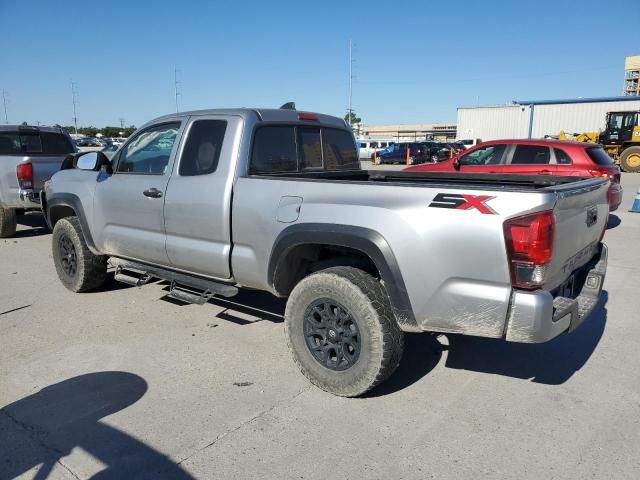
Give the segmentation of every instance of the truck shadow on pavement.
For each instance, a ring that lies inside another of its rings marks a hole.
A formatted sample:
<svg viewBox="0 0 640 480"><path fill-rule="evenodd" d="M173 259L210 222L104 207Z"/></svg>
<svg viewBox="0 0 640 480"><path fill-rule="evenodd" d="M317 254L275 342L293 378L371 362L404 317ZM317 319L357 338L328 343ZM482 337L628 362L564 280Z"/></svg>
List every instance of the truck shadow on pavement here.
<svg viewBox="0 0 640 480"><path fill-rule="evenodd" d="M42 215L35 213L28 213L30 214L17 215L16 220L17 224L30 228L19 230L10 238L23 238L39 236L49 234L50 231Z"/></svg>
<svg viewBox="0 0 640 480"><path fill-rule="evenodd" d="M607 316L606 304L608 299L608 293L603 290L601 299L591 314L576 331L570 334L563 334L547 343L539 344L508 343L503 340L450 334L445 335L449 342L449 346L442 345L435 336L427 334L405 334L405 348L399 367L390 379L366 395L368 397L376 397L390 394L402 390L419 381L436 367L441 359L443 352L447 352L444 367L500 375L551 385L559 385L570 379L572 375L585 365L597 346L604 332Z"/></svg>
<svg viewBox="0 0 640 480"><path fill-rule="evenodd" d="M495 374L523 379L529 379L534 382L551 385L559 385L569 380L573 374L582 368L595 350L604 332L607 319L606 305L608 300L608 292L603 291L600 300L588 318L571 334L563 334L548 342L540 344L531 344L511 343L499 340L457 335L450 335L447 359L445 367Z"/></svg>
<svg viewBox="0 0 640 480"><path fill-rule="evenodd" d="M261 321L268 321L274 323L280 323L284 322L284 314L286 303L286 299L278 298L267 292L257 290L245 289L241 289L235 297L227 298L215 296L208 301L209 304L218 306L223 309L216 317L223 320L240 325L247 325L254 324ZM179 306L186 306L190 304L171 297L167 294L160 298L160 300ZM163 292L170 292L169 282L164 281L160 281L159 284L164 285Z"/></svg>
<svg viewBox="0 0 640 480"><path fill-rule="evenodd" d="M41 465L33 478L40 480L47 478L53 469L66 470L76 478L86 477L86 473L75 472L63 458L79 447L107 467L90 478L97 479L152 478L191 479L190 475L165 455L153 449L141 441L101 421L105 417L124 409L139 400L147 390L147 384L144 379L132 373L112 371L106 371L77 376L46 387L33 394L0 409L0 479L14 478Z"/></svg>

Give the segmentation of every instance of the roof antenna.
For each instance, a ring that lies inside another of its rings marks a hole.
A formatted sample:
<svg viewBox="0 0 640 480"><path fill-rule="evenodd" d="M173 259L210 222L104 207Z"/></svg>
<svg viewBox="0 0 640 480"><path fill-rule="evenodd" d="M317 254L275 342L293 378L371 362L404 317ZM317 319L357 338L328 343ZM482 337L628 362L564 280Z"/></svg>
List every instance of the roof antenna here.
<svg viewBox="0 0 640 480"><path fill-rule="evenodd" d="M296 110L295 102L287 102L280 107L280 109L295 110Z"/></svg>

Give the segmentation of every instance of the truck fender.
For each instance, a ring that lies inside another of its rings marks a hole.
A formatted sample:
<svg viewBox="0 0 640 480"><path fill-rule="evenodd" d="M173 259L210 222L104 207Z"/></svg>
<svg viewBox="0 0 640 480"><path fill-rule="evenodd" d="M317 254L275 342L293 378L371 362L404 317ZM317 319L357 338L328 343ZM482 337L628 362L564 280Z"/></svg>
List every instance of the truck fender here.
<svg viewBox="0 0 640 480"><path fill-rule="evenodd" d="M52 230L57 221L63 218L74 215L78 218L82 228L82 233L88 248L93 254L100 255L102 254L96 247L90 231L82 204L79 198L75 194L67 193L54 193L53 195L45 197L46 205L44 209L45 218L48 225Z"/></svg>
<svg viewBox="0 0 640 480"><path fill-rule="evenodd" d="M274 285L278 268L291 250L295 247L303 245L321 245L345 247L355 250L364 254L373 262L379 273L399 325L403 331L422 331L417 324L401 272L393 251L384 237L376 231L363 227L336 224L316 223L299 223L288 227L281 231L275 241L270 255L268 267L268 281L273 290L279 293Z"/></svg>

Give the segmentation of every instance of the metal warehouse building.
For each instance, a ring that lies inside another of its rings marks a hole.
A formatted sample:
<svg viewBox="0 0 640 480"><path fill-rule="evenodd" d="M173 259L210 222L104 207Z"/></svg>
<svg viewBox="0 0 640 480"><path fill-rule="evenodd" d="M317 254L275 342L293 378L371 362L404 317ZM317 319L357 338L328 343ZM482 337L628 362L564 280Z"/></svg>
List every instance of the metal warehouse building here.
<svg viewBox="0 0 640 480"><path fill-rule="evenodd" d="M640 97L622 97L588 98L581 99L513 101L513 104L478 107L460 107L457 111L457 139L478 138L484 141L508 138L542 138L546 135L557 135L561 131L576 133L603 130L605 126L605 114L611 111L640 110Z"/></svg>

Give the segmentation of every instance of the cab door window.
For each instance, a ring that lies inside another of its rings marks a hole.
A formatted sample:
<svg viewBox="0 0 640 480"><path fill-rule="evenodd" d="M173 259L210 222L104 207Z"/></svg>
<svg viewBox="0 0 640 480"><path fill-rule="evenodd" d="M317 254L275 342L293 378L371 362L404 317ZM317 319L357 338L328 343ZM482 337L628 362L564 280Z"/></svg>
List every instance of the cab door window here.
<svg viewBox="0 0 640 480"><path fill-rule="evenodd" d="M479 148L460 157L459 162L460 166L496 165L500 164L507 146L503 144L491 145Z"/></svg>
<svg viewBox="0 0 640 480"><path fill-rule="evenodd" d="M184 176L192 176L209 174L214 172L218 165L221 150L227 125L227 122L223 120L197 120L192 124L181 156L179 170L179 175Z"/></svg>
<svg viewBox="0 0 640 480"><path fill-rule="evenodd" d="M116 170L117 173L128 173L154 175L163 175L166 171L170 157L180 126L180 122L172 122L151 127L137 134L124 148L120 156Z"/></svg>

